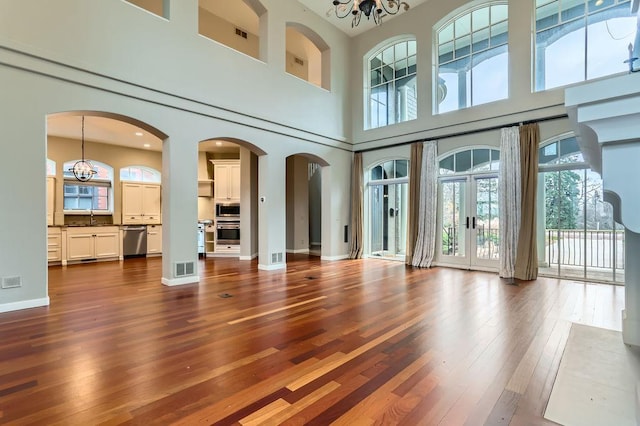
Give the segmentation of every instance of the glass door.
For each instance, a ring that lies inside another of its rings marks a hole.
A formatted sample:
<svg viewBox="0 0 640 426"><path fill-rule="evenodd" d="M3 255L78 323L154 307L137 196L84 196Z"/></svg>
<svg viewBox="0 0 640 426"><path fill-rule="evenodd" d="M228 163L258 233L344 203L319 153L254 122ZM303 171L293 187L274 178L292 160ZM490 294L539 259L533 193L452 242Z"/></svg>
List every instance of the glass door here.
<svg viewBox="0 0 640 426"><path fill-rule="evenodd" d="M499 256L498 187L498 177L494 175L481 175L447 179L440 180L439 215L441 224L439 228L440 237L439 264L457 266L472 269L497 269Z"/></svg>
<svg viewBox="0 0 640 426"><path fill-rule="evenodd" d="M370 250L371 256L402 260L404 260L406 245L407 219L406 215L408 203L408 183L397 183L395 184L378 184L370 186Z"/></svg>

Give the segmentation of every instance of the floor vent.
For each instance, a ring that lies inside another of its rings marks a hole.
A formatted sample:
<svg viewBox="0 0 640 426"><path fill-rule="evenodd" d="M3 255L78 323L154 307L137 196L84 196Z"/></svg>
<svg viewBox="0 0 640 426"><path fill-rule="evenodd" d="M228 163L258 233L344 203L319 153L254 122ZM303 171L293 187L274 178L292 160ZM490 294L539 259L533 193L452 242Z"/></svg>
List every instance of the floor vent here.
<svg viewBox="0 0 640 426"><path fill-rule="evenodd" d="M195 263L193 262L180 262L175 264L174 277L178 278L181 277L194 275L195 271Z"/></svg>
<svg viewBox="0 0 640 426"><path fill-rule="evenodd" d="M272 256L271 263L274 264L282 263L283 261L283 253L281 252L277 252L279 253L272 253Z"/></svg>
<svg viewBox="0 0 640 426"><path fill-rule="evenodd" d="M11 277L5 277L1 280L2 284L2 289L6 289L22 287L22 283L21 278L20 276L15 276Z"/></svg>

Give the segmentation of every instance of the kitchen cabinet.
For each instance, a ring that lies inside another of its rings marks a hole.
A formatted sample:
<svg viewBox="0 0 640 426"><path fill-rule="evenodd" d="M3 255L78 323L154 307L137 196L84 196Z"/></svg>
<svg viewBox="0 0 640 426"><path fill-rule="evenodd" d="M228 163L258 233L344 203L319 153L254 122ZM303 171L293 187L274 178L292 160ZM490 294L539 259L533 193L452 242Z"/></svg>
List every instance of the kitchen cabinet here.
<svg viewBox="0 0 640 426"><path fill-rule="evenodd" d="M216 228L214 224L209 224L205 226L205 252L208 254L213 253L215 250Z"/></svg>
<svg viewBox="0 0 640 426"><path fill-rule="evenodd" d="M122 182L122 224L161 224L161 186L156 184Z"/></svg>
<svg viewBox="0 0 640 426"><path fill-rule="evenodd" d="M147 228L147 255L162 254L162 225L148 225Z"/></svg>
<svg viewBox="0 0 640 426"><path fill-rule="evenodd" d="M120 254L121 240L118 226L105 226L103 227L87 227L69 228L67 231L67 251L66 261L76 261L90 259L96 259L119 258Z"/></svg>
<svg viewBox="0 0 640 426"><path fill-rule="evenodd" d="M60 262L62 259L62 237L60 228L54 227L48 227L47 246L47 258L48 262Z"/></svg>
<svg viewBox="0 0 640 426"><path fill-rule="evenodd" d="M240 201L240 164L239 160L210 160L214 166L214 198L223 201L228 201L232 200L236 201Z"/></svg>
<svg viewBox="0 0 640 426"><path fill-rule="evenodd" d="M54 225L55 200L55 178L48 176L47 179L47 225L50 226Z"/></svg>

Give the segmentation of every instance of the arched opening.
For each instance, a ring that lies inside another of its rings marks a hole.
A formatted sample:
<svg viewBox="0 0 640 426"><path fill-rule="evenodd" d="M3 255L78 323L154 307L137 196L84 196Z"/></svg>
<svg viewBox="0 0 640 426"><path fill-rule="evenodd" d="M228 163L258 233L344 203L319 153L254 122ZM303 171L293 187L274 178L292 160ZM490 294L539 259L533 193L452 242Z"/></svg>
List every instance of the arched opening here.
<svg viewBox="0 0 640 426"><path fill-rule="evenodd" d="M261 18L266 15L266 10L258 0L242 0L230 2L223 2L216 0L198 0L198 31L201 35L254 58L264 60L261 54L261 45L262 41L261 32Z"/></svg>
<svg viewBox="0 0 640 426"><path fill-rule="evenodd" d="M316 33L308 27L298 23L287 23L286 32L286 72L325 89L330 90L330 52L328 44Z"/></svg>
<svg viewBox="0 0 640 426"><path fill-rule="evenodd" d="M294 154L286 158L286 250L288 254L308 254L320 257L322 245L322 166L328 165L322 158L309 154Z"/></svg>
<svg viewBox="0 0 640 426"><path fill-rule="evenodd" d="M124 0L127 2L137 6L149 12L161 17L169 19L169 0Z"/></svg>

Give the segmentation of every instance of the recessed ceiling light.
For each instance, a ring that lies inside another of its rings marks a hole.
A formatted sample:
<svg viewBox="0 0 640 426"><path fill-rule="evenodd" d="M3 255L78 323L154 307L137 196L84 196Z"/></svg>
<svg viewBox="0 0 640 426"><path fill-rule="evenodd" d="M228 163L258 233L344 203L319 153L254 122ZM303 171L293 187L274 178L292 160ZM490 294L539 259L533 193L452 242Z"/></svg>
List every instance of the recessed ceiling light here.
<svg viewBox="0 0 640 426"><path fill-rule="evenodd" d="M216 141L216 146L222 146L223 143L220 141Z"/></svg>
<svg viewBox="0 0 640 426"><path fill-rule="evenodd" d="M146 142L143 146L146 148L150 148L151 145L147 143Z"/></svg>
<svg viewBox="0 0 640 426"><path fill-rule="evenodd" d="M140 137L141 136L145 135L141 132L135 132L135 135Z"/></svg>

